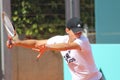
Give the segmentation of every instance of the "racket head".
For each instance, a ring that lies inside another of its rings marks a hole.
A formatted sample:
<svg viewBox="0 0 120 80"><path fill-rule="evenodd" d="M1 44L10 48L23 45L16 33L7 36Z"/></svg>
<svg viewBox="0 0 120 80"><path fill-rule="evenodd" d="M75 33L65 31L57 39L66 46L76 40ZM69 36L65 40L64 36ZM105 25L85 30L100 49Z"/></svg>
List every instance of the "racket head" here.
<svg viewBox="0 0 120 80"><path fill-rule="evenodd" d="M3 23L8 35L8 37L12 37L11 38L15 36L16 32L15 34L15 28L14 28L10 19L6 13L4 11L2 14Z"/></svg>

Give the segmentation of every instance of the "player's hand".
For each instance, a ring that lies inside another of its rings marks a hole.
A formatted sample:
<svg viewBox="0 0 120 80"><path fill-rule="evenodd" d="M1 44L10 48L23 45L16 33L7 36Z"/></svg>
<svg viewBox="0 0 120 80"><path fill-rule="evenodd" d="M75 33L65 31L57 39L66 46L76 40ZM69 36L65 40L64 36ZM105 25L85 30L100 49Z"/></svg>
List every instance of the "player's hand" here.
<svg viewBox="0 0 120 80"><path fill-rule="evenodd" d="M7 40L6 45L8 48L12 48L14 44L14 41L12 39L10 40L11 39Z"/></svg>
<svg viewBox="0 0 120 80"><path fill-rule="evenodd" d="M6 45L8 48L12 48L13 46L10 40L7 40Z"/></svg>
<svg viewBox="0 0 120 80"><path fill-rule="evenodd" d="M38 46L34 48L31 49L40 53L38 55L37 58L38 59L45 53L46 49L45 45L41 45L41 46L38 47Z"/></svg>
<svg viewBox="0 0 120 80"><path fill-rule="evenodd" d="M6 45L8 48L12 48L14 46L15 42L15 41L19 41L20 40L18 34L16 32L14 37L8 36L8 41L7 39Z"/></svg>

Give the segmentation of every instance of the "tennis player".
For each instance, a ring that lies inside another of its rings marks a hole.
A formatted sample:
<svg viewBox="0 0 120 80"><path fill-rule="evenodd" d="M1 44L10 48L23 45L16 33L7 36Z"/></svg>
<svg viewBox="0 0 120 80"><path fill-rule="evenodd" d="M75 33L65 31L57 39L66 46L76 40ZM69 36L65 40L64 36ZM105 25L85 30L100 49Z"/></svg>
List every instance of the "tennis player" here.
<svg viewBox="0 0 120 80"><path fill-rule="evenodd" d="M60 36L62 35L55 36L45 40L14 40L12 41L13 45L11 46L20 46L28 48L34 48L34 50L41 52L42 55L44 51L49 50L56 50L61 52L61 54L66 61L67 65L68 63L69 69L70 71L72 76L72 80L101 80L99 79L103 76L102 75L97 68L94 61L92 54L91 47L89 41L87 37L83 35L84 31L83 24L80 20L80 19L75 17L68 20L66 27L66 29L65 30L68 35L66 35ZM7 42L7 46L10 47L8 46L9 44L7 40Z"/></svg>

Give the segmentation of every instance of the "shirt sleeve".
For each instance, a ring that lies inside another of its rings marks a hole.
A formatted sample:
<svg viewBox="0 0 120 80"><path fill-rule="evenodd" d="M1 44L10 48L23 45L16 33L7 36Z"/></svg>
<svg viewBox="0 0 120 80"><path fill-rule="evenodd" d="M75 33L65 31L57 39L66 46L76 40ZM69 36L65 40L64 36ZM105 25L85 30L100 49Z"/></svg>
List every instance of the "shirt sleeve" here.
<svg viewBox="0 0 120 80"><path fill-rule="evenodd" d="M86 50L89 46L90 45L88 39L85 37L81 37L79 40L79 38L74 41L74 42L78 44L81 48L82 49Z"/></svg>
<svg viewBox="0 0 120 80"><path fill-rule="evenodd" d="M47 40L47 44L53 44L60 43L64 43L66 40L66 36L55 36L53 37L52 37Z"/></svg>

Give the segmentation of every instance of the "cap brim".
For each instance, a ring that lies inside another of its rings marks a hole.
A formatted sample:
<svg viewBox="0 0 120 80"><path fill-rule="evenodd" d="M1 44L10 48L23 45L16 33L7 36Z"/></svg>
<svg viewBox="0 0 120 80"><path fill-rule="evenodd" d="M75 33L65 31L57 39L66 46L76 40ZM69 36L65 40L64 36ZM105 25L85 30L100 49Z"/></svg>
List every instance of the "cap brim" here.
<svg viewBox="0 0 120 80"><path fill-rule="evenodd" d="M84 30L82 28L73 28L71 29L74 33L81 32Z"/></svg>

